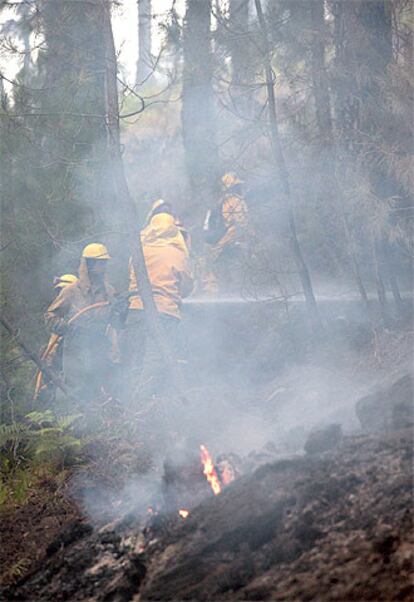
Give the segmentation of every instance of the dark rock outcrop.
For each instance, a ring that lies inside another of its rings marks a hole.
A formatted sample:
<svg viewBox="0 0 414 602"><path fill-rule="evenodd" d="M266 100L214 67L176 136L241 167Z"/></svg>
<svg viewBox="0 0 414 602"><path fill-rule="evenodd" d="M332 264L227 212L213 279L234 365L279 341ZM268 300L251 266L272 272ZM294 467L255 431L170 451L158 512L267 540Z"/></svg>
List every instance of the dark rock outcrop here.
<svg viewBox="0 0 414 602"><path fill-rule="evenodd" d="M382 389L359 400L355 407L356 414L363 430L367 432L388 432L413 426L414 422L414 384L413 377L407 374L388 387Z"/></svg>
<svg viewBox="0 0 414 602"><path fill-rule="evenodd" d="M311 432L304 446L305 451L309 454L314 454L332 450L339 446L342 441L343 437L341 426L338 424L331 424L323 428Z"/></svg>

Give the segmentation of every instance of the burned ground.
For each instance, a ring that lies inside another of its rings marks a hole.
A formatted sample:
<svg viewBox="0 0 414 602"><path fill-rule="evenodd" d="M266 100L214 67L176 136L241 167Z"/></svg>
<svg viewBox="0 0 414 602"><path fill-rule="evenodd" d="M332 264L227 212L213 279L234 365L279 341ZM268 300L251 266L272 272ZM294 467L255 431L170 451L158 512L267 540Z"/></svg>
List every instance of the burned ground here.
<svg viewBox="0 0 414 602"><path fill-rule="evenodd" d="M22 574L29 574L37 569L45 557L48 546L52 544L69 525L79 523L81 512L77 504L64 493L65 484L59 486L54 479L42 478L33 490L29 498L25 504L2 511L0 525L0 564L2 568L1 584L6 585L18 580Z"/></svg>
<svg viewBox="0 0 414 602"><path fill-rule="evenodd" d="M387 363L391 381L362 397L355 406L362 422L375 415L373 433L351 435L336 425L321 426L306 439L291 429L283 457L277 439L249 454L220 454L232 462L239 477L215 497L204 480L200 489L196 482L201 466L164 464L164 472L152 464L142 443L121 443L117 438L88 448L88 463L74 470L59 487L45 482L17 512L3 513L1 530L4 573L2 596L8 600L32 601L65 600L93 601L196 600L412 600L413 590L413 465L412 380L402 368L409 364L396 356L395 363ZM273 419L284 419L280 397L287 395L295 413L303 387L295 391L292 381L279 378L271 401L278 403ZM147 514L148 490L138 485L150 477L157 495L165 495L167 485L169 501L167 511ZM177 508L190 508L190 515L185 520L178 515ZM356 378L362 379L354 364L348 363ZM334 394L343 381L335 382ZM194 504L185 504L187 494ZM380 420L379 407L385 420ZM353 402L347 410L352 414Z"/></svg>
<svg viewBox="0 0 414 602"><path fill-rule="evenodd" d="M220 496L197 510L160 551L149 558L147 576L141 589L140 599L268 599L374 599L409 599L411 559L407 551L412 542L410 504L412 485L411 465L412 453L410 433L402 433L383 440L361 438L347 440L334 458L313 459L303 458L267 465L236 483Z"/></svg>
<svg viewBox="0 0 414 602"><path fill-rule="evenodd" d="M334 453L292 458L263 465L229 485L219 496L210 496L194 509L186 520L171 516L145 524L131 512L99 530L90 531L84 524L73 525L48 547L48 557L39 571L4 593L9 600L185 600L412 600L413 525L412 498L412 429L406 429L387 434L344 438L340 448Z"/></svg>

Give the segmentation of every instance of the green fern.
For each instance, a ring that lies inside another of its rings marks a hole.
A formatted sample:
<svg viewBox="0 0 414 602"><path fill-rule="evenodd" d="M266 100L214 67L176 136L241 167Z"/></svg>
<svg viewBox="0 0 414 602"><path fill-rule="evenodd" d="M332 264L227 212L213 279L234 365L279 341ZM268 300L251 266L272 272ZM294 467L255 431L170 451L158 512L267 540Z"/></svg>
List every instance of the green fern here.
<svg viewBox="0 0 414 602"><path fill-rule="evenodd" d="M12 424L4 424L0 425L0 450L4 446L9 442L28 435L29 427L22 423L14 423Z"/></svg>
<svg viewBox="0 0 414 602"><path fill-rule="evenodd" d="M0 469L1 475L0 504L5 503L9 498L18 503L22 503L26 500L30 490L31 483L29 476L31 467L38 468L44 464L52 465L59 469L78 463L81 458L81 453L85 440L77 437L73 430L74 425L81 416L80 414L56 417L50 409L43 412L32 412L25 417L25 423L17 423L0 426Z"/></svg>
<svg viewBox="0 0 414 602"><path fill-rule="evenodd" d="M78 421L83 415L79 413L78 414L70 415L61 417L57 419L57 423L58 425L63 431L74 425L76 421Z"/></svg>
<svg viewBox="0 0 414 602"><path fill-rule="evenodd" d="M28 414L24 417L32 424L41 425L47 423L51 423L55 421L55 416L51 410L46 410L42 412L35 411Z"/></svg>

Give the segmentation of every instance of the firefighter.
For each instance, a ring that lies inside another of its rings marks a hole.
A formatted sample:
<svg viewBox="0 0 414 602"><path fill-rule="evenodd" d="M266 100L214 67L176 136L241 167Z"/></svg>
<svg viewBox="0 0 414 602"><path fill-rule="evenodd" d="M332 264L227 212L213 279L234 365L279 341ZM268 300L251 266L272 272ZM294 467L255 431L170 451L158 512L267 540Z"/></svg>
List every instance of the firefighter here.
<svg viewBox="0 0 414 602"><path fill-rule="evenodd" d="M179 230L182 235L187 248L189 254L191 250L191 236L188 230L177 216L174 215L173 209L171 204L167 202L160 198L160 199L154 201L148 214L145 221L145 226L148 226L153 216L161 213L165 213L171 215L175 217L175 224Z"/></svg>
<svg viewBox="0 0 414 602"><path fill-rule="evenodd" d="M50 306L45 315L46 324L51 333L64 337L63 352L63 369L65 381L76 398L83 404L98 400L107 395L113 360L113 340L110 334L113 317L113 304L115 300L115 291L107 282L106 274L107 264L110 257L106 247L100 243L91 243L83 249L79 270L79 280L63 288L57 298Z"/></svg>
<svg viewBox="0 0 414 602"><path fill-rule="evenodd" d="M158 310L163 331L172 350L176 351L178 331L181 319L181 309L182 299L191 293L192 287L192 278L189 263L188 249L181 233L175 223L175 218L170 212L165 211L153 214L148 224L141 232L141 238L146 265L155 303ZM162 366L160 354L153 341L147 336L145 319L142 300L138 294L130 296L127 322L125 360L130 376L129 398L134 401L165 392L166 381L165 377L166 369ZM130 292L137 290L136 276L130 259Z"/></svg>
<svg viewBox="0 0 414 602"><path fill-rule="evenodd" d="M191 253L191 245L192 241L191 239L191 235L188 229L187 229L179 218L175 218L175 224L177 227L183 238L186 245L189 256Z"/></svg>
<svg viewBox="0 0 414 602"><path fill-rule="evenodd" d="M71 284L72 284L78 281L78 277L72 274L65 274L61 276L54 278L53 284L55 289L59 292L64 288Z"/></svg>
<svg viewBox="0 0 414 602"><path fill-rule="evenodd" d="M52 369L55 374L60 375L63 369L63 336L52 333L45 349L42 354L42 359L48 367ZM46 379L43 374L39 371L36 378L35 395L35 400L38 399L43 402L53 402L56 394L56 388L54 384ZM77 275L69 274L65 274L61 276L54 278L53 285L58 294L66 287L78 281Z"/></svg>
<svg viewBox="0 0 414 602"><path fill-rule="evenodd" d="M217 204L207 213L204 225L204 234L205 242L210 245L207 262L209 266L208 274L206 278L206 288L208 292L240 292L241 283L243 275L243 265L245 256L249 223L247 206L242 195L242 182L232 171L223 175L222 179L223 193Z"/></svg>
<svg viewBox="0 0 414 602"><path fill-rule="evenodd" d="M165 201L161 198L160 198L153 202L147 215L145 221L144 227L148 226L153 216L161 213L165 213L173 215L173 212L171 204Z"/></svg>

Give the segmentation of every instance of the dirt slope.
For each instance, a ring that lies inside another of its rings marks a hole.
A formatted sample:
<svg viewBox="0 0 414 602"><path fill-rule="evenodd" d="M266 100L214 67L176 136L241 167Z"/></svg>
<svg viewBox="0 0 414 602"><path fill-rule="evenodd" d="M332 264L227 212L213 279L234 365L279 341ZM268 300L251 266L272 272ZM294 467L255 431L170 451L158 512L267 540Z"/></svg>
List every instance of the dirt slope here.
<svg viewBox="0 0 414 602"><path fill-rule="evenodd" d="M33 490L27 502L20 506L16 505L9 509L2 511L0 517L0 562L1 570L0 585L7 585L14 582L23 574L32 573L44 560L47 548L67 526L80 520L81 512L76 503L65 494L55 481L43 478Z"/></svg>
<svg viewBox="0 0 414 602"><path fill-rule="evenodd" d="M170 518L142 532L142 523L132 514L98 532L86 534L84 528L64 534L48 549L49 558L35 575L4 593L7 600L112 600L116 601L175 600L411 600L413 594L412 573L413 552L412 507L412 431L407 429L392 434L345 438L339 450L333 454L280 461L260 467L227 487L219 496L207 499L193 511L188 519Z"/></svg>

